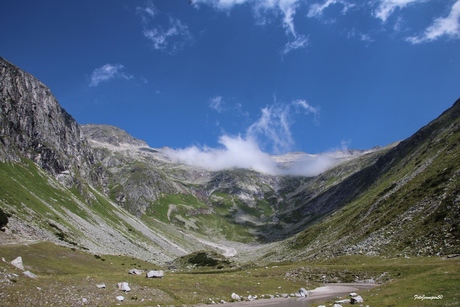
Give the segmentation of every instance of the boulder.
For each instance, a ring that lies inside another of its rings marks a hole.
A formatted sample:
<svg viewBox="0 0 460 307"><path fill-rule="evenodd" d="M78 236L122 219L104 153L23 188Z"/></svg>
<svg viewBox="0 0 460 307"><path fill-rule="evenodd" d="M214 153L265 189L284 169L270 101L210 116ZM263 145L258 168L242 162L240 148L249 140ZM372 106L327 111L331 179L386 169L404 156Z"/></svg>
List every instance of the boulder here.
<svg viewBox="0 0 460 307"><path fill-rule="evenodd" d="M163 278L164 276L164 271L162 270L157 270L159 271L153 270L146 272L146 277L149 278Z"/></svg>
<svg viewBox="0 0 460 307"><path fill-rule="evenodd" d="M11 262L12 265L19 269L23 271L25 270L22 259L22 256L21 258L20 256L16 258L12 261Z"/></svg>
<svg viewBox="0 0 460 307"><path fill-rule="evenodd" d="M123 291L128 292L131 290L128 283L126 282L122 282L118 283L118 289Z"/></svg>

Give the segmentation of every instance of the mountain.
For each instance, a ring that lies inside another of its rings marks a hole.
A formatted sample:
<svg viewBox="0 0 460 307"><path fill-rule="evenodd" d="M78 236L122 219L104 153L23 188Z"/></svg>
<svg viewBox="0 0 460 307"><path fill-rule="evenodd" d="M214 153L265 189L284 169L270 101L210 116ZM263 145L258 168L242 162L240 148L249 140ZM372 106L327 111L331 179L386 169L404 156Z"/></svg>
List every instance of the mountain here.
<svg viewBox="0 0 460 307"><path fill-rule="evenodd" d="M0 237L2 241L29 240L46 240L98 254L123 254L159 264L171 263L176 258L202 250L212 250L241 262L254 261L277 261L319 258L345 254L390 255L442 255L459 252L459 174L460 100L435 120L404 141L363 151L342 151L332 154L335 164L317 176L270 175L246 169L210 170L177 162L170 157L168 148L150 148L147 143L134 137L117 127L105 125L79 125L59 104L46 86L29 74L0 57L0 206L3 220L8 216L8 221ZM282 169L310 156L304 152L271 157Z"/></svg>

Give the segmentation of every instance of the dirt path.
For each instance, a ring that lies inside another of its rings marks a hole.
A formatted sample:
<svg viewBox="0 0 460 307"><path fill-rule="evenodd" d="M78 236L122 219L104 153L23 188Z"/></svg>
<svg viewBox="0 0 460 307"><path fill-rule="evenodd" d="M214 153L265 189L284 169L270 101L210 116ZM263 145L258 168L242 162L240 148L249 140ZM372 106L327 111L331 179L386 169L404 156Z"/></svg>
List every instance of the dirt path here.
<svg viewBox="0 0 460 307"><path fill-rule="evenodd" d="M316 302L322 301L335 298L341 296L348 298L349 293L354 292L360 294L359 291L367 290L379 285L377 284L347 283L337 283L335 284L330 284L311 290L311 295L306 298L285 298L263 299L250 302L238 302L225 304L231 307L241 307L248 306L246 307L266 306L289 307L299 307L312 306ZM197 305L200 306L207 306L205 305Z"/></svg>

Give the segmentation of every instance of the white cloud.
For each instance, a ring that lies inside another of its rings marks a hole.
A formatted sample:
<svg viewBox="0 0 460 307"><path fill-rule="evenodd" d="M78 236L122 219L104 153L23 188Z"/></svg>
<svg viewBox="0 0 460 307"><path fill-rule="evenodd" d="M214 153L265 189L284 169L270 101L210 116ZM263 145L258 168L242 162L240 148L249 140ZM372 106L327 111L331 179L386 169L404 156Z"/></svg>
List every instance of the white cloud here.
<svg viewBox="0 0 460 307"><path fill-rule="evenodd" d="M271 159L269 154L263 152L254 140L250 139L244 139L240 136L233 137L224 135L219 138L219 143L224 147L215 149L206 147L202 148L194 146L185 149L175 150L170 150L166 152L171 158L180 162L205 168L213 171L226 169L241 168L251 169L265 173L273 173L276 169L276 163Z"/></svg>
<svg viewBox="0 0 460 307"><path fill-rule="evenodd" d="M286 104L277 103L275 98L275 104L266 107L261 110L261 115L259 119L249 127L246 133L246 137L255 141L264 147L270 147L270 151L276 154L287 152L293 149L295 143L292 137L291 131L291 127L294 123L293 116L292 116L294 112L306 114L313 113L315 116L319 114L319 108L312 107L304 100L299 99Z"/></svg>
<svg viewBox="0 0 460 307"><path fill-rule="evenodd" d="M380 2L377 8L374 12L374 17L375 17L381 20L385 23L391 14L397 9L401 9L406 7L411 4L419 2L424 2L427 0L382 0L378 1Z"/></svg>
<svg viewBox="0 0 460 307"><path fill-rule="evenodd" d="M329 153L318 155L303 155L291 163L288 167L279 165L273 157L261 148L268 144L274 153L286 152L293 149L294 143L291 132L291 127L293 123L292 114L301 112L305 114L319 114L319 108L311 106L304 100L299 99L287 104L276 103L262 109L260 118L249 127L244 136L239 135L235 136L223 135L219 138L220 148L214 148L193 146L183 149L174 150L170 149L165 150L166 154L175 161L197 166L214 171L226 169L239 168L251 169L256 171L273 175L296 175L313 176L318 174L335 164L337 160ZM287 160L283 156L282 160Z"/></svg>
<svg viewBox="0 0 460 307"><path fill-rule="evenodd" d="M141 17L144 24L148 23L150 19L155 17L156 16L158 12L156 8L153 4L152 2L148 1L145 7L136 7L136 11Z"/></svg>
<svg viewBox="0 0 460 307"><path fill-rule="evenodd" d="M247 138L257 141L261 144L267 143L271 148L272 152L277 153L286 152L290 150L294 144L290 129L291 124L290 115L290 105L274 105L261 109L261 116L258 121L257 121L250 126L247 132Z"/></svg>
<svg viewBox="0 0 460 307"><path fill-rule="evenodd" d="M306 114L311 113L315 114L315 115L319 114L320 109L318 108L320 107L314 107L310 105L309 105L307 101L302 99L298 99L298 100L293 101L293 105L299 107L300 107L304 110Z"/></svg>
<svg viewBox="0 0 460 307"><path fill-rule="evenodd" d="M125 67L121 64L106 64L101 67L94 70L91 75L91 80L89 86L93 87L98 86L100 82L107 81L116 78L131 79L134 77L123 72L122 71Z"/></svg>
<svg viewBox="0 0 460 307"><path fill-rule="evenodd" d="M170 53L174 53L181 49L184 45L192 40L192 36L189 30L187 25L183 24L180 20L176 18L170 17L168 26L165 28L161 26L158 26L150 28L146 27L143 32L144 36L152 42L154 49Z"/></svg>
<svg viewBox="0 0 460 307"><path fill-rule="evenodd" d="M193 40L192 36L187 25L183 23L180 19L169 16L168 21L163 23L163 25L158 25L158 21L155 25L152 25L152 21L156 19L159 14L158 11L151 1L148 1L145 7L137 7L136 11L141 17L143 28L143 33L146 38L152 42L152 45L155 50L163 51L167 53L173 54L182 49L185 45Z"/></svg>
<svg viewBox="0 0 460 307"><path fill-rule="evenodd" d="M223 101L223 97L221 96L215 96L217 97L213 97L210 102L210 108L213 109L219 113L221 113L223 110L223 106L224 102Z"/></svg>
<svg viewBox="0 0 460 307"><path fill-rule="evenodd" d="M351 28L353 29L348 32L347 36L349 39L353 38L357 38L361 41L368 43L370 43L374 42L374 41L370 35L362 32L356 29L357 28Z"/></svg>
<svg viewBox="0 0 460 307"><path fill-rule="evenodd" d="M298 35L294 40L288 42L285 46L282 52L281 51L282 55L285 55L294 50L301 49L299 48L304 48L308 46L308 37L302 35Z"/></svg>
<svg viewBox="0 0 460 307"><path fill-rule="evenodd" d="M439 18L435 19L431 26L428 27L422 35L409 37L406 40L414 44L433 41L443 36L446 36L455 39L460 39L460 0L457 0L453 5L448 16L443 18Z"/></svg>
<svg viewBox="0 0 460 307"><path fill-rule="evenodd" d="M254 11L255 17L261 25L266 23L266 15L282 15L282 24L288 36L292 36L293 40L289 41L286 45L282 53L284 55L293 50L306 47L308 40L304 35L298 35L294 23L294 15L295 15L300 3L306 1L298 0L193 0L195 7L199 7L200 3L211 6L219 10L229 10L238 5L251 5Z"/></svg>
<svg viewBox="0 0 460 307"><path fill-rule="evenodd" d="M355 6L356 5L343 0L327 0L322 4L316 3L311 5L307 15L309 17L317 18L322 17L323 13L328 7L332 5L339 4L343 5L342 14L346 14L347 11L351 8Z"/></svg>

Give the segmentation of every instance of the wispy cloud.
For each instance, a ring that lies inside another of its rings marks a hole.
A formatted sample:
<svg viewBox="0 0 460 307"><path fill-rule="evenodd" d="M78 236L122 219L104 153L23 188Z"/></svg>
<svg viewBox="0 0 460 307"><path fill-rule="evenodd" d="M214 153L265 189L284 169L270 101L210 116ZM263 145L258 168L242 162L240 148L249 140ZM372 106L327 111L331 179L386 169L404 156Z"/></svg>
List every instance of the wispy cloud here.
<svg viewBox="0 0 460 307"><path fill-rule="evenodd" d="M298 175L313 176L322 172L333 165L336 161L330 154L314 155L304 155L287 167L279 165L271 155L262 148L269 147L273 153L284 153L292 150L295 144L291 132L291 127L294 123L293 117L294 113L312 114L316 117L319 113L319 108L311 106L306 100L299 99L287 104L275 103L262 109L260 117L247 129L244 135L222 135L218 141L221 147L216 148L192 146L184 149L169 149L164 152L172 159L187 164L202 167L213 171L226 169L239 168L251 169L260 172L275 175Z"/></svg>
<svg viewBox="0 0 460 307"><path fill-rule="evenodd" d="M212 98L211 97L210 104L210 108L220 113L223 111L223 104L224 106L223 97L221 96L216 96Z"/></svg>
<svg viewBox="0 0 460 307"><path fill-rule="evenodd" d="M427 28L423 34L416 36L408 37L406 40L414 44L433 41L438 39L444 36L455 39L460 39L460 0L457 0L453 5L448 16L435 19L433 23Z"/></svg>
<svg viewBox="0 0 460 307"><path fill-rule="evenodd" d="M106 64L101 67L97 68L92 72L89 86L94 87L98 86L100 84L99 83L113 79L118 78L128 79L132 79L134 77L122 71L125 67L121 64Z"/></svg>
<svg viewBox="0 0 460 307"><path fill-rule="evenodd" d="M174 54L183 48L187 44L193 41L193 37L186 24L179 19L171 16L169 16L168 20L161 25L153 22L159 14L153 3L149 1L145 7L137 7L136 11L139 16L140 14L143 27L143 35L151 42L154 49L168 53Z"/></svg>
<svg viewBox="0 0 460 307"><path fill-rule="evenodd" d="M364 33L359 30L355 28L353 28L348 32L347 37L350 39L358 39L361 41L368 43L368 44L374 42L373 38L368 34Z"/></svg>
<svg viewBox="0 0 460 307"><path fill-rule="evenodd" d="M378 6L374 12L374 17L380 19L384 24L392 13L393 14L396 9L402 9L410 5L416 3L425 2L428 0L380 0Z"/></svg>
<svg viewBox="0 0 460 307"><path fill-rule="evenodd" d="M311 18L319 18L323 16L323 12L329 7L336 4L340 4L343 6L342 13L342 14L346 14L349 9L355 6L356 5L343 0L326 0L324 3L320 4L321 3L316 3L311 5L309 10L307 16Z"/></svg>
<svg viewBox="0 0 460 307"><path fill-rule="evenodd" d="M303 35L299 35L294 38L294 40L290 41L287 43L286 44L282 52L281 52L283 56L286 55L292 51L297 49L304 48L308 46L308 37L307 37Z"/></svg>
<svg viewBox="0 0 460 307"><path fill-rule="evenodd" d="M223 11L227 11L238 5L251 5L254 12L254 16L260 25L266 24L267 16L282 16L282 25L285 30L289 40L282 52L283 55L300 48L305 48L308 44L308 40L306 36L297 33L294 22L294 17L300 4L305 1L297 0L193 0L193 4L197 7L201 5L207 5Z"/></svg>
<svg viewBox="0 0 460 307"><path fill-rule="evenodd" d="M189 30L187 25L183 24L180 20L176 18L170 17L168 26L166 27L159 26L151 28L145 28L143 32L144 36L152 42L152 46L157 50L168 52L173 54L182 49L184 45L192 41L192 36Z"/></svg>

